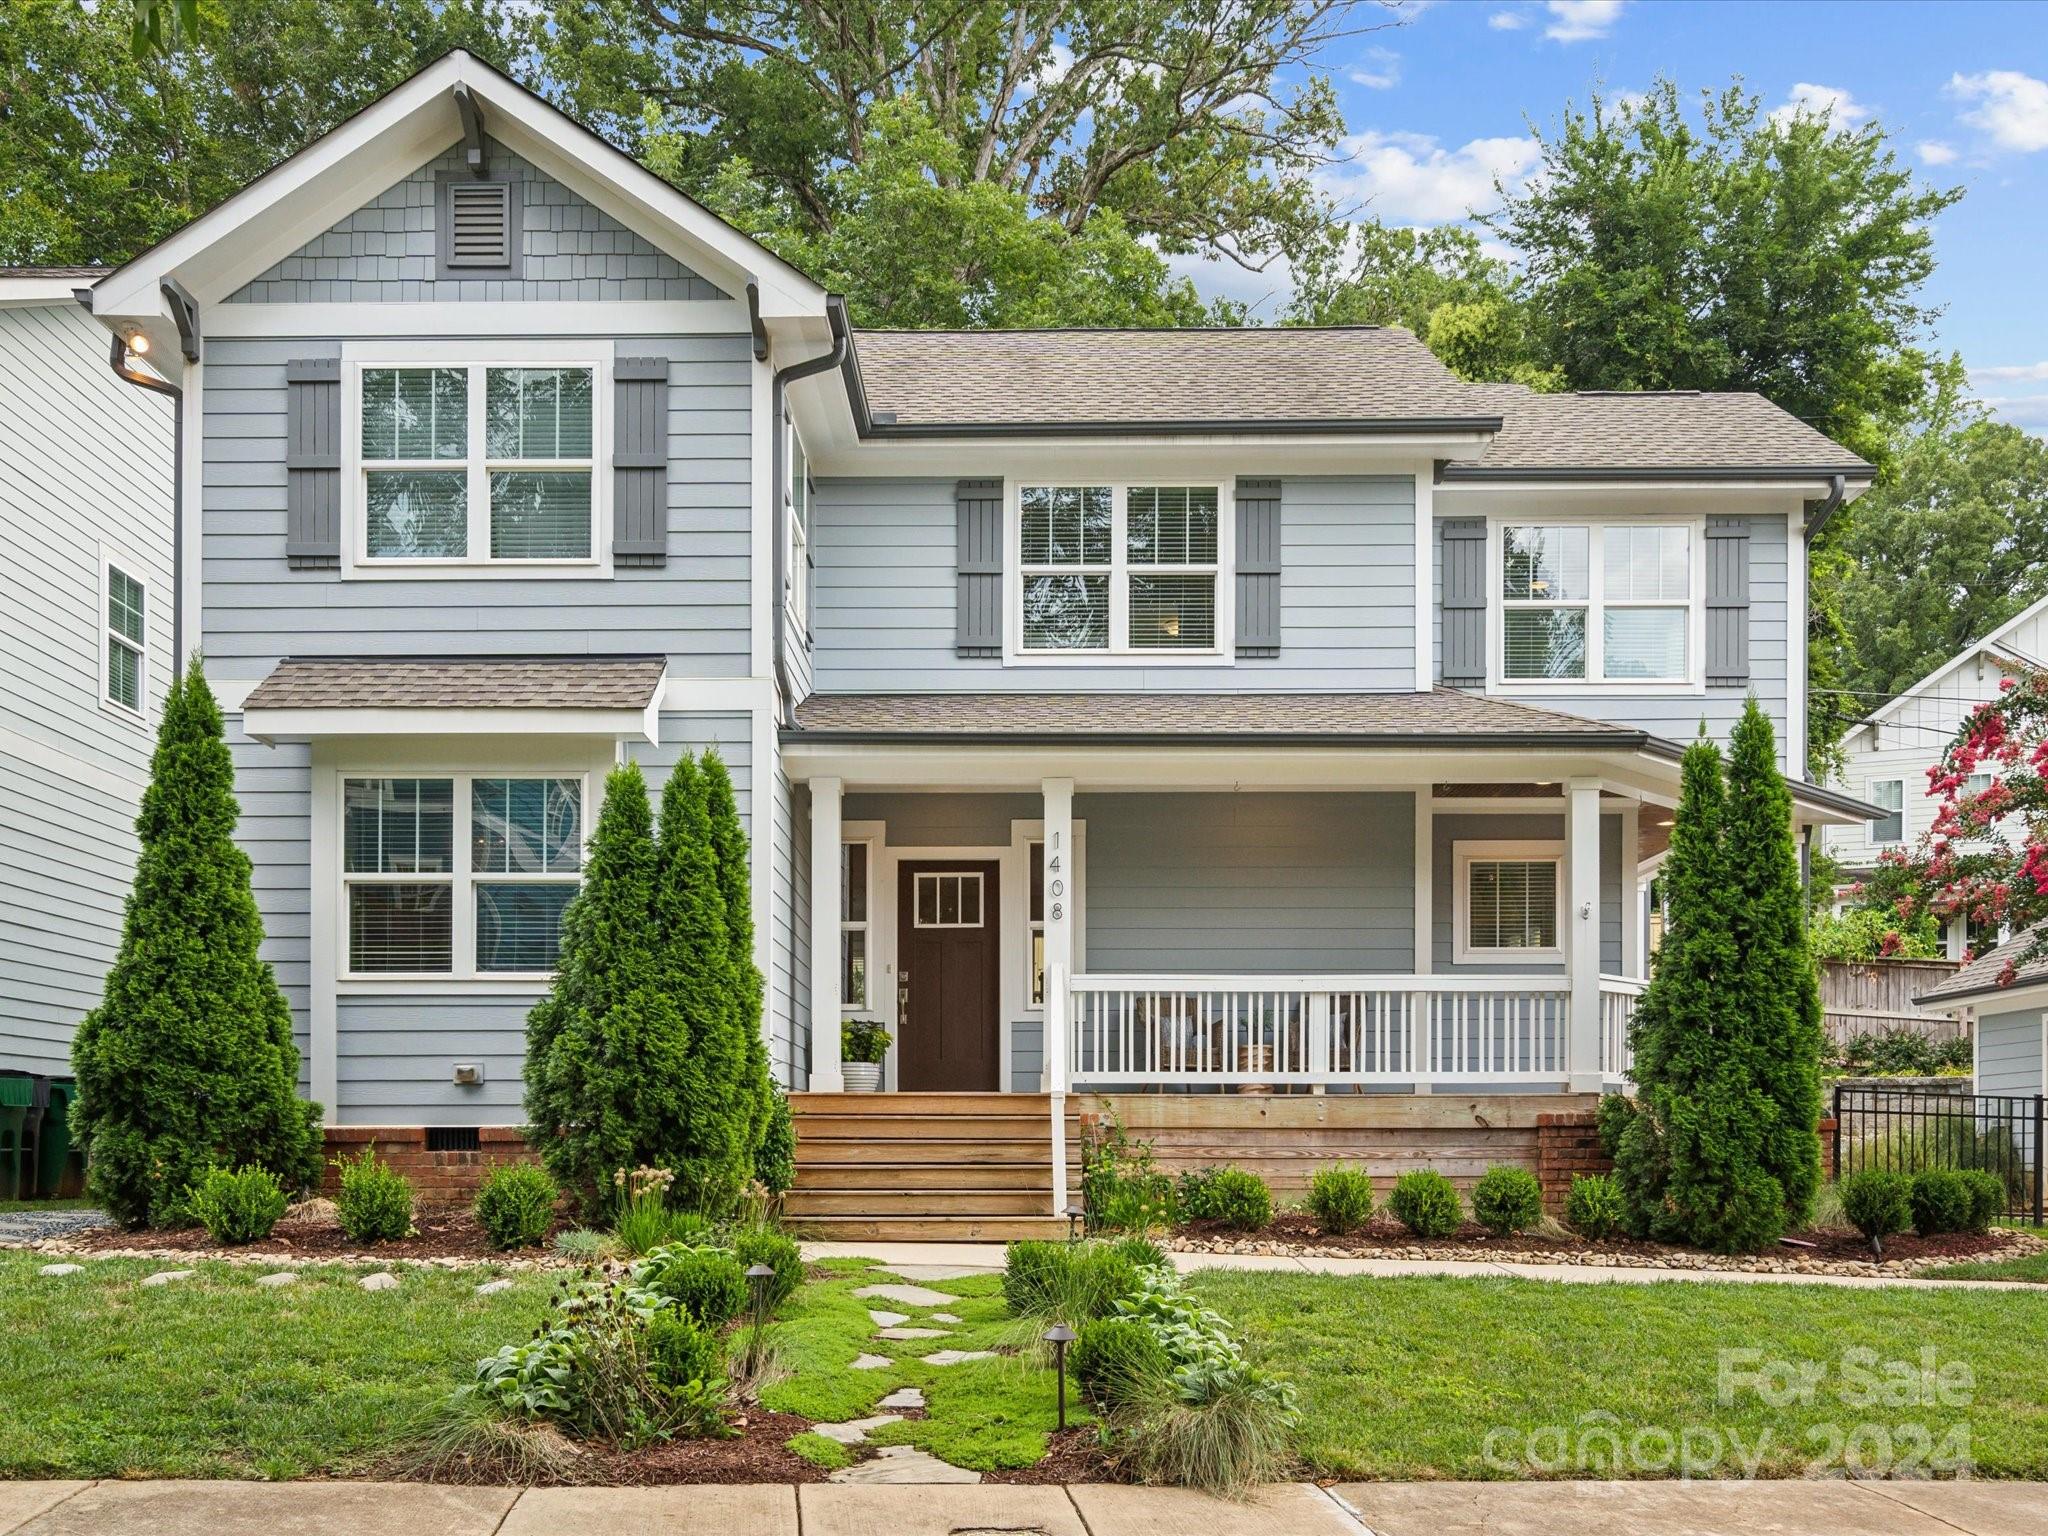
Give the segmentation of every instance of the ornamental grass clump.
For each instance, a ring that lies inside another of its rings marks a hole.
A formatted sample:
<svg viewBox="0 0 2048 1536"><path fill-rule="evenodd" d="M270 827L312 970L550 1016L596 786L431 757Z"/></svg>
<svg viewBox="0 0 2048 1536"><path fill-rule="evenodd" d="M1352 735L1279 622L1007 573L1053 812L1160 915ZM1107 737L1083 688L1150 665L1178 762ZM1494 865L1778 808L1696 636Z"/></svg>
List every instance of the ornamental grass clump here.
<svg viewBox="0 0 2048 1536"><path fill-rule="evenodd" d="M483 1181L472 1208L493 1246L506 1250L542 1244L553 1225L559 1189L544 1168L530 1163L498 1166Z"/></svg>
<svg viewBox="0 0 2048 1536"><path fill-rule="evenodd" d="M1334 1167L1318 1171L1312 1178L1307 1201L1308 1207L1325 1233L1342 1237L1370 1222L1376 1203L1372 1180L1363 1169Z"/></svg>
<svg viewBox="0 0 2048 1536"><path fill-rule="evenodd" d="M1426 1240L1451 1236L1457 1231L1461 1221L1459 1194L1450 1179L1435 1170L1419 1169L1400 1175L1389 1199L1389 1211L1415 1236Z"/></svg>
<svg viewBox="0 0 2048 1536"><path fill-rule="evenodd" d="M1127 1240L1119 1243L1026 1241L1012 1242L1006 1249L1003 1288L1005 1301L1017 1316L1061 1321L1077 1327L1088 1319L1110 1315L1120 1301L1134 1293L1158 1249L1149 1244L1135 1245Z"/></svg>
<svg viewBox="0 0 2048 1536"><path fill-rule="evenodd" d="M338 1223L349 1239L359 1242L396 1241L413 1235L413 1191L410 1182L387 1163L377 1160L373 1143L365 1146L356 1159L335 1159L334 1165L340 1173L336 1202Z"/></svg>
<svg viewBox="0 0 2048 1536"><path fill-rule="evenodd" d="M190 1211L217 1243L232 1245L248 1244L268 1237L288 1206L287 1196L269 1170L249 1165L236 1171L213 1168L194 1186L189 1199Z"/></svg>
<svg viewBox="0 0 2048 1536"><path fill-rule="evenodd" d="M1474 1219L1496 1237L1512 1236L1536 1226L1542 1218L1542 1189L1537 1177L1524 1168L1508 1165L1497 1165L1489 1168L1473 1186L1471 1201Z"/></svg>

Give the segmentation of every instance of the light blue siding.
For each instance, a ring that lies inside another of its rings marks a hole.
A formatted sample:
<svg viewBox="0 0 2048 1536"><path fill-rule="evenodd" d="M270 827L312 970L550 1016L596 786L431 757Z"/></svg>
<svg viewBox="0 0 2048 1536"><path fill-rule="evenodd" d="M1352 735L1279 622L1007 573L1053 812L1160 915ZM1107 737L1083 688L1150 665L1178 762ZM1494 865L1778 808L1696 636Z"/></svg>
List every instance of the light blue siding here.
<svg viewBox="0 0 2048 1536"><path fill-rule="evenodd" d="M729 771L741 819L752 832L752 744L751 717L743 712L663 712L660 718L660 745L637 741L627 743L628 755L641 764L652 804L658 814L662 790L671 769L685 753L699 754L715 749Z"/></svg>
<svg viewBox="0 0 2048 1536"><path fill-rule="evenodd" d="M1977 1022L1977 1091L1985 1095L2033 1096L2044 1092L2044 1054L2043 1011L2038 1008L2013 1012L1983 1014Z"/></svg>
<svg viewBox="0 0 2048 1536"><path fill-rule="evenodd" d="M1000 659L956 656L956 478L940 479L820 480L813 514L812 547L816 570L813 667L819 691L970 690L1104 690L1238 688L1413 689L1414 490L1408 477L1290 478L1283 483L1281 655L1216 667L1004 666Z"/></svg>
<svg viewBox="0 0 2048 1536"><path fill-rule="evenodd" d="M340 1123L350 1125L515 1125L524 1124L522 1069L526 1015L542 992L484 996L342 995L337 1007L337 1062ZM451 1080L456 1063L480 1063L485 1075L481 1085L459 1086Z"/></svg>
<svg viewBox="0 0 2048 1536"><path fill-rule="evenodd" d="M487 140L490 176L518 179L522 261L518 276L437 280L436 231L439 176L468 176L460 145L442 154L256 277L230 298L232 303L578 300L714 300L726 297L712 284L502 146Z"/></svg>
<svg viewBox="0 0 2048 1536"><path fill-rule="evenodd" d="M236 793L241 809L235 840L250 859L252 885L264 928L262 955L271 965L292 1010L294 1039L300 1054L301 1091L310 1089L310 909L311 795L310 749L303 744L262 745L243 735L239 716L227 716L227 738L235 766Z"/></svg>
<svg viewBox="0 0 2048 1536"><path fill-rule="evenodd" d="M339 355L332 340L216 340L209 342L204 394L203 557L205 652L211 677L258 679L283 655L664 654L682 676L745 676L750 669L751 352L744 335L620 339L620 352L669 358L668 565L619 569L610 579L535 579L496 573L445 581L345 579L338 570L291 570L286 563L286 363L293 358Z"/></svg>
<svg viewBox="0 0 2048 1536"><path fill-rule="evenodd" d="M1563 964L1459 964L1454 961L1453 905L1455 886L1454 843L1469 841L1533 841L1564 842L1566 835L1564 814L1440 812L1432 818L1432 964L1435 974L1486 974L1563 975ZM1622 964L1622 819L1617 815L1602 815L1600 831L1600 967L1605 974L1620 974Z"/></svg>

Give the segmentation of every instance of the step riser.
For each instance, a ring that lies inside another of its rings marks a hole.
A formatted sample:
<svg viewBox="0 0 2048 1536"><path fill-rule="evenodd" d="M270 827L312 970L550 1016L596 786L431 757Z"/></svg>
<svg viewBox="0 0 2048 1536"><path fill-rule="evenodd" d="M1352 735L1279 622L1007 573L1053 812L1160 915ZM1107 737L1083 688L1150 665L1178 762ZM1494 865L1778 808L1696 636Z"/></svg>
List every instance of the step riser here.
<svg viewBox="0 0 2048 1536"><path fill-rule="evenodd" d="M969 1190L820 1190L792 1189L785 1195L785 1212L796 1216L907 1217L950 1215L982 1217L1043 1215L1050 1211L1049 1187L1041 1190L1009 1191Z"/></svg>
<svg viewBox="0 0 2048 1536"><path fill-rule="evenodd" d="M1068 1235L1065 1221L1051 1218L1002 1217L980 1218L910 1218L856 1219L840 1217L788 1218L785 1225L797 1240L879 1241L900 1242L1002 1242L1026 1240L1058 1240Z"/></svg>
<svg viewBox="0 0 2048 1536"><path fill-rule="evenodd" d="M905 1115L882 1117L806 1114L792 1117L799 1143L806 1139L881 1140L926 1139L955 1139L1036 1140L1049 1147L1051 1136L1050 1120L1025 1116L989 1116L981 1117Z"/></svg>
<svg viewBox="0 0 2048 1536"><path fill-rule="evenodd" d="M795 1188L802 1190L936 1190L1043 1191L1051 1189L1051 1168L1046 1165L899 1165L846 1163L801 1166Z"/></svg>
<svg viewBox="0 0 2048 1536"><path fill-rule="evenodd" d="M797 1141L796 1162L800 1171L811 1166L912 1165L953 1168L970 1166L1050 1168L1050 1149L1045 1141L969 1141L949 1140L901 1141L882 1144L847 1138L812 1139Z"/></svg>

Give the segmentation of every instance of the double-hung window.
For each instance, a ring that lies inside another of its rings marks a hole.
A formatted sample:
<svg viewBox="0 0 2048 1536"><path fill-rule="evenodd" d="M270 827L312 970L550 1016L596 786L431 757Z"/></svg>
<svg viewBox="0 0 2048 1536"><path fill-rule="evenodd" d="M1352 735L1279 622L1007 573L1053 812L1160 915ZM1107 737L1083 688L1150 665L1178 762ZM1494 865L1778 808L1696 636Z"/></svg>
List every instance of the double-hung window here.
<svg viewBox="0 0 2048 1536"><path fill-rule="evenodd" d="M361 530L357 559L364 563L518 565L595 563L597 548L599 369L594 365L362 366L357 377Z"/></svg>
<svg viewBox="0 0 2048 1536"><path fill-rule="evenodd" d="M1869 822L1869 835L1873 844L1900 844L1903 840L1903 829L1904 780L1900 779L1874 780L1869 785L1871 803L1883 810L1886 814Z"/></svg>
<svg viewBox="0 0 2048 1536"><path fill-rule="evenodd" d="M1558 844L1481 841L1454 844L1454 960L1458 963L1548 963L1561 961L1564 918L1563 850Z"/></svg>
<svg viewBox="0 0 2048 1536"><path fill-rule="evenodd" d="M455 776L428 777L348 777L343 780L342 868L347 974L355 977L545 975L558 963L563 913L581 884L584 781L579 777Z"/></svg>
<svg viewBox="0 0 2048 1536"><path fill-rule="evenodd" d="M146 587L140 578L112 561L102 558L102 701L120 711L138 716L143 715L146 686Z"/></svg>
<svg viewBox="0 0 2048 1536"><path fill-rule="evenodd" d="M1222 590L1219 578L1221 489L1215 485L1039 485L1025 485L1019 491L1018 556L1021 601L1015 641L1022 654L1214 654L1220 647Z"/></svg>
<svg viewBox="0 0 2048 1536"><path fill-rule="evenodd" d="M1687 524L1504 525L1500 532L1499 603L1500 618L1496 676L1509 684L1569 681L1688 684L1696 672L1694 635L1697 587L1694 530Z"/></svg>

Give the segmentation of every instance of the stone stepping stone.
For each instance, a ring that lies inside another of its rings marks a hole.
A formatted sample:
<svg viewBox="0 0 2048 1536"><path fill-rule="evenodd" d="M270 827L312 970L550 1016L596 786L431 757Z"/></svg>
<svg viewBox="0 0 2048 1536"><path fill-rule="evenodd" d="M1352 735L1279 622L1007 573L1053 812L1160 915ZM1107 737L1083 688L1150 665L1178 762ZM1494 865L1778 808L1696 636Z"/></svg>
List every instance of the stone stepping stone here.
<svg viewBox="0 0 2048 1536"><path fill-rule="evenodd" d="M910 1322L909 1315L884 1310L869 1309L869 1316L876 1325L884 1328L898 1326Z"/></svg>
<svg viewBox="0 0 2048 1536"><path fill-rule="evenodd" d="M1001 1267L965 1265L928 1265L907 1264L903 1265L878 1267L878 1272L893 1275L908 1281L939 1281L1002 1273Z"/></svg>
<svg viewBox="0 0 2048 1536"><path fill-rule="evenodd" d="M274 1289L289 1286L297 1283L299 1277L296 1271L284 1270L265 1274L257 1278L254 1283L258 1287Z"/></svg>
<svg viewBox="0 0 2048 1536"><path fill-rule="evenodd" d="M950 1336L950 1330L909 1327L886 1327L879 1330L876 1337L883 1339L901 1341L937 1338Z"/></svg>
<svg viewBox="0 0 2048 1536"><path fill-rule="evenodd" d="M908 1284L878 1284L859 1289L852 1293L858 1299L890 1301L918 1308L946 1307L958 1298L925 1287Z"/></svg>
<svg viewBox="0 0 2048 1536"><path fill-rule="evenodd" d="M880 1369L894 1365L894 1361L889 1357L866 1353L861 1353L849 1368L859 1370L869 1370Z"/></svg>
<svg viewBox="0 0 2048 1536"><path fill-rule="evenodd" d="M886 1409L924 1409L927 1405L921 1389L914 1386L907 1386L894 1391L879 1401L878 1407Z"/></svg>
<svg viewBox="0 0 2048 1536"><path fill-rule="evenodd" d="M929 1321L956 1325L961 1324L963 1320L959 1317L953 1314L945 1312L932 1312L929 1317Z"/></svg>
<svg viewBox="0 0 2048 1536"><path fill-rule="evenodd" d="M977 1472L952 1466L914 1447L897 1445L881 1447L870 1460L830 1473L827 1480L834 1483L863 1485L888 1484L955 1484L980 1483L981 1475Z"/></svg>
<svg viewBox="0 0 2048 1536"><path fill-rule="evenodd" d="M482 1296L497 1294L513 1288L514 1282L508 1278L501 1278L480 1284L475 1289L475 1294Z"/></svg>
<svg viewBox="0 0 2048 1536"><path fill-rule="evenodd" d="M996 1351L982 1350L963 1351L951 1349L944 1349L925 1355L922 1359L927 1364L943 1366L970 1361L997 1358Z"/></svg>
<svg viewBox="0 0 2048 1536"><path fill-rule="evenodd" d="M143 1287L161 1287L196 1275L196 1270L184 1269L171 1271L157 1272L146 1277L140 1282Z"/></svg>
<svg viewBox="0 0 2048 1536"><path fill-rule="evenodd" d="M45 1277L60 1277L81 1272L82 1266L74 1263L52 1263L41 1266L38 1274Z"/></svg>
<svg viewBox="0 0 2048 1536"><path fill-rule="evenodd" d="M378 1292L398 1289L401 1283L396 1276L388 1272L378 1272L363 1277L357 1282L360 1288L368 1292Z"/></svg>
<svg viewBox="0 0 2048 1536"><path fill-rule="evenodd" d="M903 1421L900 1414L883 1414L848 1422L832 1424L814 1424L812 1431L847 1447L864 1443L869 1432L885 1425Z"/></svg>

